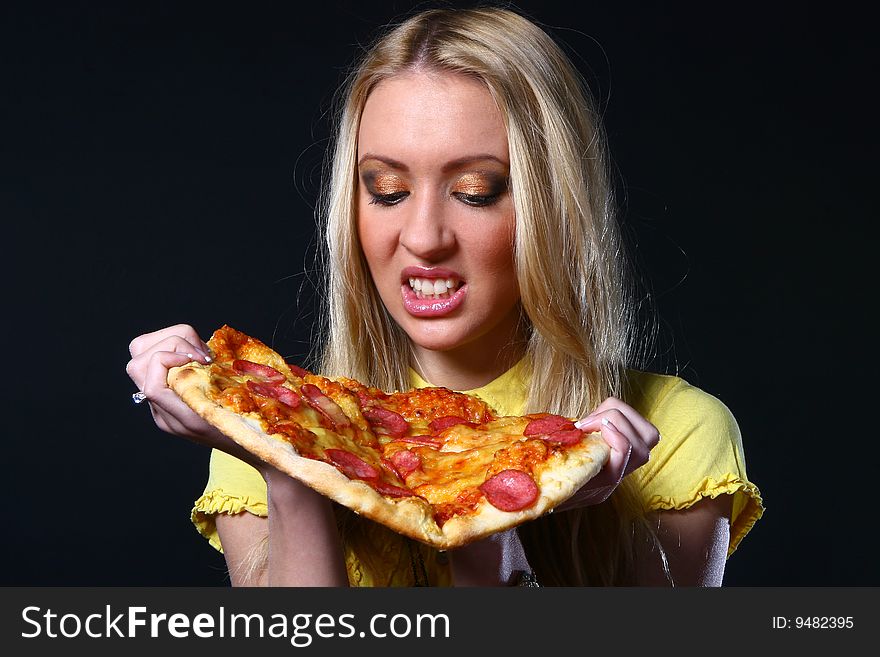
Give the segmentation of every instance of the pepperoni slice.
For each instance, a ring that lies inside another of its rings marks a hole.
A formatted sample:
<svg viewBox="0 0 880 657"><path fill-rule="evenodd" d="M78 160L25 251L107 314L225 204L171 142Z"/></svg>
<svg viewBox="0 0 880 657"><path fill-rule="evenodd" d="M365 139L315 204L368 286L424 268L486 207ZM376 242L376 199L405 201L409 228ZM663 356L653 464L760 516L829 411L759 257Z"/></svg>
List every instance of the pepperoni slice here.
<svg viewBox="0 0 880 657"><path fill-rule="evenodd" d="M403 480L412 472L422 466L422 460L419 455L406 449L391 454L389 459L395 470Z"/></svg>
<svg viewBox="0 0 880 657"><path fill-rule="evenodd" d="M403 416L393 411L376 406L367 406L362 408L363 415L368 421L383 433L394 438L398 438L405 435L409 430L409 425Z"/></svg>
<svg viewBox="0 0 880 657"><path fill-rule="evenodd" d="M473 423L468 422L465 418L457 416L445 416L435 419L429 423L429 427L433 432L438 433L452 426L459 424L464 424L473 427Z"/></svg>
<svg viewBox="0 0 880 657"><path fill-rule="evenodd" d="M266 397L275 399L292 408L298 408L301 404L301 399L297 394L288 388L280 384L260 383L252 381L247 381L247 387L253 393Z"/></svg>
<svg viewBox="0 0 880 657"><path fill-rule="evenodd" d="M374 481L369 481L370 485L379 493L393 497L407 497L416 495L413 492L407 489L400 487L378 480Z"/></svg>
<svg viewBox="0 0 880 657"><path fill-rule="evenodd" d="M545 435L538 436L540 438L550 442L562 445L572 445L580 442L585 432L575 429L571 429L569 430L561 430Z"/></svg>
<svg viewBox="0 0 880 657"><path fill-rule="evenodd" d="M346 450L330 448L323 451L327 457L335 465L347 476L352 479L377 479L381 473L377 469L356 455Z"/></svg>
<svg viewBox="0 0 880 657"><path fill-rule="evenodd" d="M297 377L302 378L310 374L308 370L291 363L287 363L288 367L290 368L292 373Z"/></svg>
<svg viewBox="0 0 880 657"><path fill-rule="evenodd" d="M326 395L316 386L312 384L304 384L300 388L310 406L316 409L336 427L346 427L350 425L349 419L344 412L331 398Z"/></svg>
<svg viewBox="0 0 880 657"><path fill-rule="evenodd" d="M246 360L237 359L232 362L232 367L235 372L239 374L256 376L265 380L271 383L283 383L286 379L285 375L280 372L273 367Z"/></svg>
<svg viewBox="0 0 880 657"><path fill-rule="evenodd" d="M556 415L548 415L529 422L524 431L524 436L533 436L543 434L550 434L565 429L573 429L574 425L572 421L567 418Z"/></svg>
<svg viewBox="0 0 880 657"><path fill-rule="evenodd" d="M483 492L490 504L503 511L518 511L526 508L535 503L539 496L539 488L530 475L520 470L504 470L485 481L479 488Z"/></svg>

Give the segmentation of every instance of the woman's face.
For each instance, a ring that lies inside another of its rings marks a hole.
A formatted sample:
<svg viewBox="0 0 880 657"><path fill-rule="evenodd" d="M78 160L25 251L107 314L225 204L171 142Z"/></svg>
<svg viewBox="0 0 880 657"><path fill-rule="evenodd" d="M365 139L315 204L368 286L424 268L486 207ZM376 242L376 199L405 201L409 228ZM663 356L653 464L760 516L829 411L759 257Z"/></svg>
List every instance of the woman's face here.
<svg viewBox="0 0 880 657"><path fill-rule="evenodd" d="M513 265L514 207L508 187L509 163L507 135L502 117L489 92L480 82L457 74L415 72L384 80L371 92L363 111L358 140L358 233L373 280L388 311L418 348L444 352L464 347L497 351L515 335L519 314L519 293Z"/></svg>

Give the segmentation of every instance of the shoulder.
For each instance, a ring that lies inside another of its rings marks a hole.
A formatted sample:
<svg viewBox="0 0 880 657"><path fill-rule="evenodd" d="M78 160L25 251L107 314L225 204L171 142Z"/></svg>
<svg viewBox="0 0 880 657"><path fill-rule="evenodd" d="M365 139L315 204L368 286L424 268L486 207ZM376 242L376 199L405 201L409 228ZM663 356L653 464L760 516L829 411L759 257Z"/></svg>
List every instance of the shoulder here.
<svg viewBox="0 0 880 657"><path fill-rule="evenodd" d="M628 369L624 399L647 419L659 427L661 424L681 428L698 426L710 428L715 432L723 434L740 434L733 413L720 399L677 376L660 374Z"/></svg>

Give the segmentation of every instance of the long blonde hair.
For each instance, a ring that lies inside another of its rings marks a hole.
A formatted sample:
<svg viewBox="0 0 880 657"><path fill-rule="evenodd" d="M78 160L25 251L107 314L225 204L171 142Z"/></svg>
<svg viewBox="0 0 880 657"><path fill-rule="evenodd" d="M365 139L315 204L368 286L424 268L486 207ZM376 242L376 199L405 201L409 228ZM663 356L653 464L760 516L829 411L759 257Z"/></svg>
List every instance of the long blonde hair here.
<svg viewBox="0 0 880 657"><path fill-rule="evenodd" d="M372 89L383 80L407 71L428 70L456 73L483 81L500 109L508 132L511 192L516 214L515 261L532 370L526 409L579 417L610 395L622 396L625 368L630 362L634 322L621 243L608 176L605 139L585 83L555 40L533 22L510 10L493 7L464 10L427 10L407 20L376 41L342 88L341 107L330 169L331 184L322 202L326 256L327 295L321 372L349 376L388 390L409 388L410 343L384 307L371 278L357 237L357 138L361 112ZM528 556L542 583L563 585L634 584L635 546L649 532L640 506L625 480L607 503L582 510L554 514L519 528Z"/></svg>

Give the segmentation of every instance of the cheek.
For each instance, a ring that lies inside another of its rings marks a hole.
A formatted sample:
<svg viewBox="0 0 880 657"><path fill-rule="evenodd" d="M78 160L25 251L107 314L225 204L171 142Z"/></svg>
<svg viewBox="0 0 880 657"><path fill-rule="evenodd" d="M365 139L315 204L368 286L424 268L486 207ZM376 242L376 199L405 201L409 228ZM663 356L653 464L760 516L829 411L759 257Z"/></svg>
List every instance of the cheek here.
<svg viewBox="0 0 880 657"><path fill-rule="evenodd" d="M479 260L482 270L490 273L511 275L514 270L514 234L513 221L494 227L490 230L481 230L473 235L471 239L474 246L473 252Z"/></svg>
<svg viewBox="0 0 880 657"><path fill-rule="evenodd" d="M394 229L390 222L382 220L382 216L377 216L376 209L362 203L359 206L357 225L360 245L374 278L381 275L383 264L388 263L393 255L396 239Z"/></svg>

